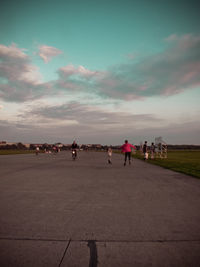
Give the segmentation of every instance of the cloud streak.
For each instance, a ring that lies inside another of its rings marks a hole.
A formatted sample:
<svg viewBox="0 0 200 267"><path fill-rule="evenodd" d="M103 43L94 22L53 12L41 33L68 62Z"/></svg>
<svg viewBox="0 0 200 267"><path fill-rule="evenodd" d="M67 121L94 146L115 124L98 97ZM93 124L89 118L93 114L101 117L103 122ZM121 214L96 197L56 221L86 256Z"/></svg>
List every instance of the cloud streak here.
<svg viewBox="0 0 200 267"><path fill-rule="evenodd" d="M83 140L80 142L97 142L99 137L99 142L106 143L111 143L118 142L120 138L124 138L132 132L132 135L140 129L146 128L147 123L151 122L151 125L154 126L162 124L163 120L151 114L133 114L126 112L119 112L117 111L113 112L92 106L87 105L76 102L68 102L68 103L57 105L45 105L41 103L40 106L29 105L26 109L21 111L16 122L12 122L0 121L0 128L3 133L12 129L13 133L17 133L16 136L20 136L20 132L24 137L26 133L33 141L38 135L40 130L41 136L44 134L49 138L62 140L63 143L65 138L70 139L77 138ZM110 136L114 137L114 140L111 140ZM35 137L33 137L33 133L35 133Z"/></svg>
<svg viewBox="0 0 200 267"><path fill-rule="evenodd" d="M147 123L151 122L152 125L158 125L164 121L160 119L151 114L134 114L123 112L116 112L106 111L96 107L82 104L77 102L70 102L65 104L59 105L43 106L35 108L31 108L20 116L21 119L25 119L29 118L30 121L34 121L37 123L43 123L42 127L49 127L48 123L51 122L50 124L55 124L59 123L62 125L75 125L78 131L82 132L82 128L86 127L86 126L92 129L99 129L100 131L103 129L108 129L122 131L126 129L131 127L138 128L144 127Z"/></svg>
<svg viewBox="0 0 200 267"><path fill-rule="evenodd" d="M127 138L131 143L138 144L142 141L147 140L149 143L154 141L155 137L160 136L169 144L199 144L200 125L199 125L198 121L188 122L177 124L173 124L166 126L162 126L143 127L142 129L131 127L118 128L118 130L112 130L108 127L102 127L98 128L86 125L81 126L77 124L65 125L66 124L58 125L54 124L46 125L38 124L20 121L16 123L4 120L0 120L0 131L2 140L21 142L50 143L54 143L58 141L65 143L71 143L76 138L79 143L91 143L114 144L112 145L121 144ZM190 140L188 140L188 136L190 136Z"/></svg>

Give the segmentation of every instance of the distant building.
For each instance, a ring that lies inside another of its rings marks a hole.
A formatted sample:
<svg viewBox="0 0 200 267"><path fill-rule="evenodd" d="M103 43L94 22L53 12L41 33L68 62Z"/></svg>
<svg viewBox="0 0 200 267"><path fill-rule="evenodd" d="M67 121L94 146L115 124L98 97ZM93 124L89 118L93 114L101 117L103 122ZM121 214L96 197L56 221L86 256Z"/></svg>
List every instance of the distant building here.
<svg viewBox="0 0 200 267"><path fill-rule="evenodd" d="M8 143L6 141L0 141L0 146L4 146Z"/></svg>
<svg viewBox="0 0 200 267"><path fill-rule="evenodd" d="M0 146L11 145L17 145L17 143L12 142L0 141Z"/></svg>
<svg viewBox="0 0 200 267"><path fill-rule="evenodd" d="M30 144L24 144L24 145L28 150L30 148Z"/></svg>

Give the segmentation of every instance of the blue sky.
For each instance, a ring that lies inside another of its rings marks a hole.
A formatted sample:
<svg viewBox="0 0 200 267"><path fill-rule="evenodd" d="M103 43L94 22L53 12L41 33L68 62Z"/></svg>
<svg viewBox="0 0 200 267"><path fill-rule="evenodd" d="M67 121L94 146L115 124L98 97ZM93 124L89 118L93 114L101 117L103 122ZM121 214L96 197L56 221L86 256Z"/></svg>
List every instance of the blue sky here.
<svg viewBox="0 0 200 267"><path fill-rule="evenodd" d="M199 29L200 21L198 11L200 6L197 1L73 1L39 1L6 1L2 4L0 20L0 121L1 139L9 141L36 142L59 142L70 143L75 137L79 143L94 143L119 144L126 138L136 144L143 140L154 141L155 136L162 136L167 143L176 144L200 144L199 100L200 92L200 33Z"/></svg>

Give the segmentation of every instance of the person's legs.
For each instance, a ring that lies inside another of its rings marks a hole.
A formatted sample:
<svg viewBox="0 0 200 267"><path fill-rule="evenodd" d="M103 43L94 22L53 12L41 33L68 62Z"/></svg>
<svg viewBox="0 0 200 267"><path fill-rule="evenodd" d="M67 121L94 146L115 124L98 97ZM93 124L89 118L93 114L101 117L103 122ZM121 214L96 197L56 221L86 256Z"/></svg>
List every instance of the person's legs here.
<svg viewBox="0 0 200 267"><path fill-rule="evenodd" d="M130 166L131 162L131 152L128 152L129 164Z"/></svg>
<svg viewBox="0 0 200 267"><path fill-rule="evenodd" d="M124 167L126 164L127 156L128 156L127 152L125 152L125 156Z"/></svg>

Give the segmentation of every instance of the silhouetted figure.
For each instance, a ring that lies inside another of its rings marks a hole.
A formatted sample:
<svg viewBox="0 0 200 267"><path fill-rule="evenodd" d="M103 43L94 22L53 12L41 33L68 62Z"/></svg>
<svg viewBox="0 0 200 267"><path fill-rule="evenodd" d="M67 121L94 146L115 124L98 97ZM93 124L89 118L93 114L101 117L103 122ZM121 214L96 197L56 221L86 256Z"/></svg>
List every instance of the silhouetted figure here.
<svg viewBox="0 0 200 267"><path fill-rule="evenodd" d="M146 140L143 146L143 148L144 160L147 160L148 158L148 149L147 142Z"/></svg>

